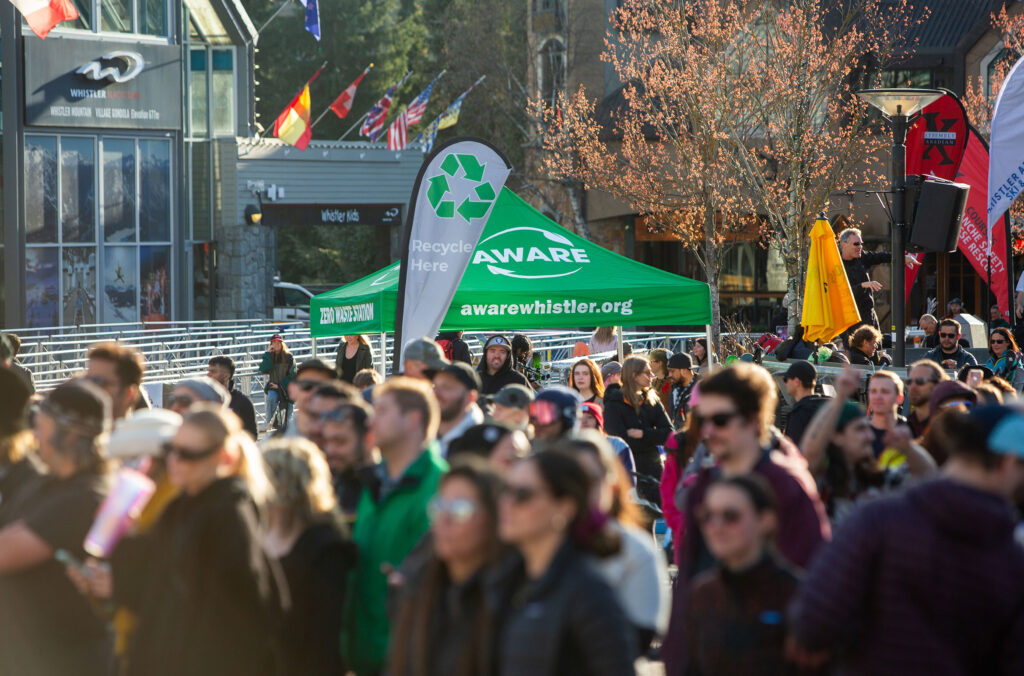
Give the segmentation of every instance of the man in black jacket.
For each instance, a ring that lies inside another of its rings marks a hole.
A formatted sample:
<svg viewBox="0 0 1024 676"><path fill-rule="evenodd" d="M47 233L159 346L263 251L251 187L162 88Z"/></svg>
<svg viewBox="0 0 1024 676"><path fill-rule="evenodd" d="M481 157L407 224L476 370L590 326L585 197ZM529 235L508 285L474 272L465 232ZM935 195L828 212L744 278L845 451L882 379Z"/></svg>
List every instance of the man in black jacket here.
<svg viewBox="0 0 1024 676"><path fill-rule="evenodd" d="M784 433L795 443L799 446L804 433L812 418L827 398L814 394L817 377L816 369L809 361L799 360L792 362L782 377L787 393L794 399L794 403L789 412Z"/></svg>
<svg viewBox="0 0 1024 676"><path fill-rule="evenodd" d="M221 384L230 393L231 399L228 408L239 417L246 432L255 440L258 435L258 430L254 406L249 397L235 387L233 379L236 367L233 359L227 356L221 355L209 359L207 376Z"/></svg>
<svg viewBox="0 0 1024 676"><path fill-rule="evenodd" d="M527 379L521 374L514 370L514 361L510 342L504 335L496 334L489 337L485 343L483 351L483 355L478 368L482 383L481 394L486 396L495 394L506 385L515 383L529 387Z"/></svg>
<svg viewBox="0 0 1024 676"><path fill-rule="evenodd" d="M943 319L938 326L939 346L926 354L925 358L934 361L947 370L957 370L966 365L977 365L977 361L973 354L967 351L959 344L960 332L960 325L955 319Z"/></svg>
<svg viewBox="0 0 1024 676"><path fill-rule="evenodd" d="M875 313L873 292L882 290L882 284L869 278L868 268L878 265L891 263L891 253L883 251L863 253L864 244L861 231L856 228L847 228L838 235L840 252L852 292L862 321L847 329L842 335L844 342L861 325L868 324L879 330L879 322ZM907 265L914 266L919 264L909 253L905 259Z"/></svg>

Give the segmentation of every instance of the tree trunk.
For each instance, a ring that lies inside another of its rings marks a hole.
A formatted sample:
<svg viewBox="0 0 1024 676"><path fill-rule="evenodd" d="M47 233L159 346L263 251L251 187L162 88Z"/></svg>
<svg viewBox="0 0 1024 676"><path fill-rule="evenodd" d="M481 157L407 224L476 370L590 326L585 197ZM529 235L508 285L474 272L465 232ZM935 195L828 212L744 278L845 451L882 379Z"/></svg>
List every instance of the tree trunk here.
<svg viewBox="0 0 1024 676"><path fill-rule="evenodd" d="M710 294L712 315L711 319L712 339L715 353L720 355L721 347L721 316L719 283L720 279L720 250L716 241L715 230L715 209L707 209L705 220L704 266ZM713 346L709 346L710 351Z"/></svg>
<svg viewBox="0 0 1024 676"><path fill-rule="evenodd" d="M565 188L572 210L573 219L579 235L584 239L588 241L593 241L584 217L582 212L581 191L579 184L575 184Z"/></svg>

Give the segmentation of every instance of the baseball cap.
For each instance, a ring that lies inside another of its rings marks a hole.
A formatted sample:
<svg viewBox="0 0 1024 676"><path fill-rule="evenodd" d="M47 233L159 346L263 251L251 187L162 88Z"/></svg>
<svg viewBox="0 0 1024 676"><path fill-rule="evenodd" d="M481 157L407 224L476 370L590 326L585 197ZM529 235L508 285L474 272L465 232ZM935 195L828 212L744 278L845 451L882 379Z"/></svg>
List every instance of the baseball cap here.
<svg viewBox="0 0 1024 676"><path fill-rule="evenodd" d="M974 404L977 400L977 394L970 388L958 381L942 381L937 385L930 396L929 404L932 415L945 402L957 399L964 399Z"/></svg>
<svg viewBox="0 0 1024 676"><path fill-rule="evenodd" d="M797 360L790 363L788 368L783 375L783 379L797 378L805 387L812 387L817 377L817 371L813 364L805 360Z"/></svg>
<svg viewBox="0 0 1024 676"><path fill-rule="evenodd" d="M283 337L279 334L273 334L270 339L270 342L273 342L278 341L283 342Z"/></svg>
<svg viewBox="0 0 1024 676"><path fill-rule="evenodd" d="M193 392L203 401L218 404L225 406L230 405L231 396L223 386L218 382L206 376L198 376L193 378L183 380L176 383L175 387L181 387L189 389Z"/></svg>
<svg viewBox="0 0 1024 676"><path fill-rule="evenodd" d="M667 368L672 369L692 369L692 359L690 355L684 352L680 352L672 355L667 362Z"/></svg>
<svg viewBox="0 0 1024 676"><path fill-rule="evenodd" d="M602 379L606 380L611 376L620 374L622 370L621 364L616 361L614 362L608 362L601 367L601 371Z"/></svg>
<svg viewBox="0 0 1024 676"><path fill-rule="evenodd" d="M432 377L442 374L446 374L458 379L467 389L478 391L481 389L482 385L480 377L476 371L469 365L463 362L458 361L446 365L433 372Z"/></svg>
<svg viewBox="0 0 1024 676"><path fill-rule="evenodd" d="M560 420L566 430L574 427L579 417L581 400L577 392L563 386L555 386L541 391L530 405L530 416L538 425L547 425Z"/></svg>
<svg viewBox="0 0 1024 676"><path fill-rule="evenodd" d="M442 369L450 363L444 356L443 350L438 343L424 336L413 340L406 344L405 350L403 356L404 360L420 361L426 364L428 370L436 371Z"/></svg>
<svg viewBox="0 0 1024 676"><path fill-rule="evenodd" d="M1024 416L1017 412L1011 411L1005 407L992 406L987 408L998 408L1008 411L997 422L988 436L987 443L988 448L991 452L1006 455L1011 455L1020 459L1024 459Z"/></svg>
<svg viewBox="0 0 1024 676"><path fill-rule="evenodd" d="M866 416L866 412L860 404L852 401L846 401L843 405L838 419L836 425L836 430L842 430L851 422L856 419L861 418Z"/></svg>
<svg viewBox="0 0 1024 676"><path fill-rule="evenodd" d="M336 377L337 373L335 367L325 360L318 358L313 358L304 361L297 366L296 373L296 377L304 371L313 370L324 372L332 378Z"/></svg>
<svg viewBox="0 0 1024 676"><path fill-rule="evenodd" d="M520 384L509 384L500 389L496 394L491 397L492 403L512 408L516 408L525 410L529 408L529 404L536 398L532 389Z"/></svg>
<svg viewBox="0 0 1024 676"><path fill-rule="evenodd" d="M958 297L954 297L954 298L949 301L948 300L948 305L956 304L963 305L963 304L962 300Z"/></svg>
<svg viewBox="0 0 1024 676"><path fill-rule="evenodd" d="M176 433L182 422L182 416L172 411L163 409L153 409L146 411L140 411L116 423L108 444L108 456L115 458L128 458L146 456L157 456L162 453L164 444L169 443Z"/></svg>
<svg viewBox="0 0 1024 676"><path fill-rule="evenodd" d="M511 345L508 339L503 334L496 334L489 337L486 342L483 349L485 353L489 347L502 347L506 349L511 353Z"/></svg>
<svg viewBox="0 0 1024 676"><path fill-rule="evenodd" d="M594 402L583 402L581 405L582 413L592 415L595 419L599 429L603 430L604 426L603 408Z"/></svg>
<svg viewBox="0 0 1024 676"><path fill-rule="evenodd" d="M40 405L40 411L53 418L61 425L75 428L83 434L94 437L109 431L112 425L111 401L108 394L90 381L77 377L60 385L49 393Z"/></svg>

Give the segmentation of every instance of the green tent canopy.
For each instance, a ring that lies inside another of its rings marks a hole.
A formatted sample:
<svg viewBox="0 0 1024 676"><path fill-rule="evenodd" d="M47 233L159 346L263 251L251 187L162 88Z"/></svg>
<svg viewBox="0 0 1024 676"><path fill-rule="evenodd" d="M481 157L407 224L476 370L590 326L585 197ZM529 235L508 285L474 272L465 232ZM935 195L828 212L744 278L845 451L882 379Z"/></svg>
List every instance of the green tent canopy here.
<svg viewBox="0 0 1024 676"><path fill-rule="evenodd" d="M508 189L503 187L442 325L441 329L474 331L559 328L579 326L639 326L706 325L712 322L709 285L650 267L587 241L554 223ZM313 337L394 331L400 266L398 261L362 279L312 298L309 327Z"/></svg>

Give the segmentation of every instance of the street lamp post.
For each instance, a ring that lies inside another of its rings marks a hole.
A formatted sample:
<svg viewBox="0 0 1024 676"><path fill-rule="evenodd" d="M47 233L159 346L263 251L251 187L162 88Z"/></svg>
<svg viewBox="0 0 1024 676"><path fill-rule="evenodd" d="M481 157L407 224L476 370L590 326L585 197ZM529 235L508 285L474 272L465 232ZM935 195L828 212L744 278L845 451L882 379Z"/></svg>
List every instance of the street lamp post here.
<svg viewBox="0 0 1024 676"><path fill-rule="evenodd" d="M906 141L907 130L922 109L945 94L939 90L903 88L861 90L856 93L859 97L882 112L889 121L893 135L891 153L891 190L893 194L893 209L891 227L891 246L892 250L891 271L891 313L895 332L894 343L894 365L899 367L906 366L905 345L906 321L905 288L906 225L905 221Z"/></svg>

